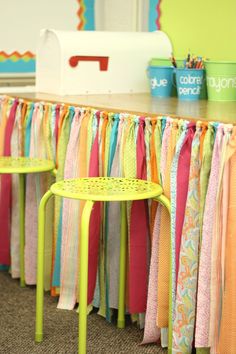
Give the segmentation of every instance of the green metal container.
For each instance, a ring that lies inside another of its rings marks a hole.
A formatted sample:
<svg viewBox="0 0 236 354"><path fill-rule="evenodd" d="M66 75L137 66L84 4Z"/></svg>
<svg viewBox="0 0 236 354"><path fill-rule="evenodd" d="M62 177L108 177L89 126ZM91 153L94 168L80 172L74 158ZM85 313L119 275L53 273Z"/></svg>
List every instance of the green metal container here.
<svg viewBox="0 0 236 354"><path fill-rule="evenodd" d="M206 73L206 78L208 95L208 99L212 101L236 101L236 62L216 61L205 61Z"/></svg>
<svg viewBox="0 0 236 354"><path fill-rule="evenodd" d="M150 66L173 66L173 65L170 58L152 58L149 63ZM176 63L178 68L183 68L184 66L184 60L182 59L176 59Z"/></svg>

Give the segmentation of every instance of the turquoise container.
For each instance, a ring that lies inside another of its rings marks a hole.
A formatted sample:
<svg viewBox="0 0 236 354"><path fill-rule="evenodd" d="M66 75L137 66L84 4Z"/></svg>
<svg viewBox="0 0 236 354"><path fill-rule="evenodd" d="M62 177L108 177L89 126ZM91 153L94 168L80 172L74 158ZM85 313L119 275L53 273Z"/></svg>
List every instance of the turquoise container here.
<svg viewBox="0 0 236 354"><path fill-rule="evenodd" d="M199 100L201 96L203 88L204 76L204 69L176 69L176 81L178 98L181 100L189 100L193 101L195 100Z"/></svg>
<svg viewBox="0 0 236 354"><path fill-rule="evenodd" d="M148 70L148 75L150 83L151 93L152 96L157 97L170 97L172 92L173 78L174 69L173 67L161 66L149 66L147 72Z"/></svg>

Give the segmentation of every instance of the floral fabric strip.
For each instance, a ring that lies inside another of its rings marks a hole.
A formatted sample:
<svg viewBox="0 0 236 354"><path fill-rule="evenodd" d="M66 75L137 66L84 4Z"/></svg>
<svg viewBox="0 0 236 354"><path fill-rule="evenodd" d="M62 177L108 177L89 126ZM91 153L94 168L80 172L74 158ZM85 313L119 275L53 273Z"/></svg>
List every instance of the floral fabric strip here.
<svg viewBox="0 0 236 354"><path fill-rule="evenodd" d="M195 319L195 312L196 294L197 282L198 260L199 232L199 188L200 166L200 160L199 156L200 150L200 139L202 131L201 125L198 123L192 144L191 158L188 193L181 242L179 262L179 267L177 285L175 311L173 327L172 352L175 353L192 353Z"/></svg>

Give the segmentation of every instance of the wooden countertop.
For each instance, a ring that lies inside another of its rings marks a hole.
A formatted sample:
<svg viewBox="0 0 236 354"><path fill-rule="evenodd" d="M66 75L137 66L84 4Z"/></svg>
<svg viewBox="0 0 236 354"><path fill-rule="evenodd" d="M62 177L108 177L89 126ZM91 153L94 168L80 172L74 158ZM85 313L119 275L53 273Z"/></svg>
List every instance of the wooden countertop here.
<svg viewBox="0 0 236 354"><path fill-rule="evenodd" d="M193 102L189 101L181 101L176 98L161 99L152 97L150 94L115 94L93 95L65 96L60 96L42 93L17 93L12 96L14 97L19 97L31 101L39 101L59 103L63 103L76 106L88 107L115 112L124 112L147 116L166 115L193 120L216 121L226 123L236 124L236 102L213 102L205 100L201 100Z"/></svg>

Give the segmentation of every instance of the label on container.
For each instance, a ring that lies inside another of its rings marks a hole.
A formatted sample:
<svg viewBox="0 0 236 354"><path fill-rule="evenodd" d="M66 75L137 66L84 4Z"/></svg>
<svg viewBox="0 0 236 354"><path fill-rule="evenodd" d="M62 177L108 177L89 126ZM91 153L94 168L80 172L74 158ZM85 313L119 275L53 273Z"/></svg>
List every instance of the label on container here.
<svg viewBox="0 0 236 354"><path fill-rule="evenodd" d="M214 88L216 92L220 92L224 89L236 89L236 76L234 77L227 78L225 77L207 77L207 86L211 88Z"/></svg>

